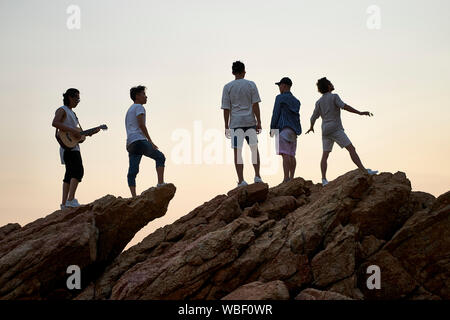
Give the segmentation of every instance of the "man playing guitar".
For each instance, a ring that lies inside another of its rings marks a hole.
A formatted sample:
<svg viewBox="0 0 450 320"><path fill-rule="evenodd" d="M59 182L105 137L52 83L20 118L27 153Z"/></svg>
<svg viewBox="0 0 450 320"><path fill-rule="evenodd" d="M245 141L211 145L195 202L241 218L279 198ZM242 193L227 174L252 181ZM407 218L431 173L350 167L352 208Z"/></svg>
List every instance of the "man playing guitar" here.
<svg viewBox="0 0 450 320"><path fill-rule="evenodd" d="M79 145L74 146L72 149L60 147L61 164L65 164L66 170L63 182L63 189L61 209L68 207L77 207L80 205L75 197L75 193L79 182L81 182L84 172ZM52 126L62 131L71 133L75 139L81 139L82 137L80 131L78 120L72 109L77 107L80 101L80 94L78 89L70 88L63 95L64 105L56 110L54 120L53 118ZM90 136L100 131L100 129L96 129L89 134Z"/></svg>

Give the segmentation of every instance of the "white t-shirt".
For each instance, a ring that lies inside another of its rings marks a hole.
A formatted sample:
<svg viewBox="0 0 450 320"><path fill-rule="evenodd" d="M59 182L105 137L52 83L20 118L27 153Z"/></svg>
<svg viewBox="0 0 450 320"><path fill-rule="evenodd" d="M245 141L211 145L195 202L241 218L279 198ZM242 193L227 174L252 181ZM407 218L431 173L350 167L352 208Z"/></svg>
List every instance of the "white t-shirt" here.
<svg viewBox="0 0 450 320"><path fill-rule="evenodd" d="M146 115L146 111L144 107L140 104L132 104L126 113L125 123L127 135L127 143L126 141L127 146L136 141L141 140L147 140L141 129L139 127L138 123L137 116L142 114Z"/></svg>
<svg viewBox="0 0 450 320"><path fill-rule="evenodd" d="M76 128L78 127L78 122L77 118L75 114L69 107L65 106L64 106L59 107L64 110L66 115L62 123L65 125L69 127ZM61 146L60 149L60 154L61 164L65 164L64 159L64 150ZM80 151L79 144L78 144L73 148L72 147L71 151Z"/></svg>
<svg viewBox="0 0 450 320"><path fill-rule="evenodd" d="M315 109L311 118L311 120L316 120L319 116L322 117L322 135L328 135L338 130L344 130L342 123L340 114L340 110L345 107L345 104L338 95L329 92L324 94L316 103Z"/></svg>
<svg viewBox="0 0 450 320"><path fill-rule="evenodd" d="M226 109L230 110L230 121L229 125L230 129L233 129L241 127L250 127L256 125L256 119L254 115L252 106L254 103L261 102L257 87L254 82L244 79L237 79L230 82L224 86L222 98L222 105L221 109Z"/></svg>

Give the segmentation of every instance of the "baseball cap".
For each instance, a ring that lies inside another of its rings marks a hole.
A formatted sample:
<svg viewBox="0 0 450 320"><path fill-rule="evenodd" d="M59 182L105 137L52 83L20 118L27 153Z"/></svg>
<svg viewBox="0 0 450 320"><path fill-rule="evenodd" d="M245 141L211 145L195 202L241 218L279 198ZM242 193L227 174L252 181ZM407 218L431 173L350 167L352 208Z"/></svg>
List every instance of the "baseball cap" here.
<svg viewBox="0 0 450 320"><path fill-rule="evenodd" d="M283 77L279 82L275 83L276 85L285 84L291 86L292 86L292 82L290 78L286 77Z"/></svg>

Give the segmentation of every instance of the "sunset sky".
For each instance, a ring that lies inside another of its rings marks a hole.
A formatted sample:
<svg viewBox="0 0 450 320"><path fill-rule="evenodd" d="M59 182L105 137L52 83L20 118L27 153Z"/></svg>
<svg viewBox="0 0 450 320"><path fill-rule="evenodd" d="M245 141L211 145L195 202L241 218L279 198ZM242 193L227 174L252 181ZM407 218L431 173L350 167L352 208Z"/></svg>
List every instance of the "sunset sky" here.
<svg viewBox="0 0 450 320"><path fill-rule="evenodd" d="M327 76L344 102L361 111L373 111L373 119L342 111L343 125L366 167L384 172L405 171L414 189L438 196L450 189L450 131L448 127L450 116L450 42L450 2L446 0L416 1L367 1L363 0L285 1L137 1L100 0L92 1L49 1L0 0L0 132L1 146L0 187L0 226L13 222L24 225L59 209L64 168L60 163L57 144L51 124L56 109L62 105L62 93L72 86L80 90L81 102L75 110L84 128L107 124L110 129L91 138L81 145L85 174L76 196L80 203L88 203L107 194L129 197L127 182L128 155L125 149L124 115L131 104L129 89L139 83L148 87L147 124L151 138L166 156L166 181L176 184L177 192L164 217L152 222L138 233L130 245L135 244L157 228L171 223L206 201L235 187L237 182L229 141L224 136L223 114L220 105L223 86L232 79L231 66L233 61L240 60L246 64L246 78L256 83L262 100L260 104L263 131L260 136L263 180L273 187L283 180L281 157L275 155L273 143L268 131L275 97L279 92L274 83L287 75L293 82L292 92L302 103L300 113L303 132L307 131L315 102L320 96L315 85L318 78ZM320 124L318 120L315 134L301 135L298 140L296 175L319 184L321 176L319 163L322 151ZM328 164L328 179L332 180L355 167L346 151L335 145ZM143 158L137 180L138 193L157 184L154 160ZM66 12L72 4L80 9L79 29L70 29L74 11ZM253 182L253 169L248 158L243 169L246 181ZM379 20L372 9L379 9Z"/></svg>

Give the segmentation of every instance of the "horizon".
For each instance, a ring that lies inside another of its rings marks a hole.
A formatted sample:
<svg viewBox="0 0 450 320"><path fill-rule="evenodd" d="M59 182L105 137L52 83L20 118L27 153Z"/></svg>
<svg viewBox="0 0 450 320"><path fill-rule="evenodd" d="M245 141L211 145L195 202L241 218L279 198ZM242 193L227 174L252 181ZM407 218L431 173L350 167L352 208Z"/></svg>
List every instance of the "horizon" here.
<svg viewBox="0 0 450 320"><path fill-rule="evenodd" d="M262 179L272 188L283 180L281 157L274 154L274 141L268 134L275 97L279 92L274 83L287 75L293 82L292 93L301 101L300 118L303 132L298 141L296 176L320 184L321 120L316 122L315 133L306 135L315 102L321 96L316 89L316 80L325 76L331 80L343 101L360 111L371 111L375 117L363 117L343 111L341 115L344 128L366 167L381 172L405 172L414 191L427 192L437 197L450 189L450 169L445 164L450 155L450 132L448 128L450 96L445 84L450 80L449 44L450 22L445 15L450 7L449 1L346 1L345 5L328 0L319 4L306 1L285 1L287 10L274 3L252 1L220 3L209 1L181 2L121 1L70 1L30 3L22 0L11 3L0 1L0 31L3 41L3 49L0 54L2 164L0 197L1 209L0 226L16 222L22 226L59 209L64 168L59 162L58 146L51 123L56 109L62 105L62 93L71 86L80 90L81 101L75 110L84 129L106 124L109 130L89 138L80 147L86 174L78 188L76 197L83 205L109 194L126 198L130 196L126 180L128 157L125 147L125 114L131 103L128 90L139 83L147 87L147 126L152 139L166 157L166 182L175 184L177 191L165 216L152 222L139 232L128 246L136 244L156 229L173 222L207 201L236 187L236 177L229 140L224 137L223 113L220 104L223 86L232 80L231 64L238 59L246 64L246 79L256 82L262 100L260 104L263 132L259 135ZM328 181L332 180L356 168L346 150L335 145L328 161ZM137 183L138 194L157 184L153 159L144 159L141 163ZM249 148L244 146L244 175L248 183L253 182L253 169L248 158ZM240 11L235 10L234 3L239 4Z"/></svg>

